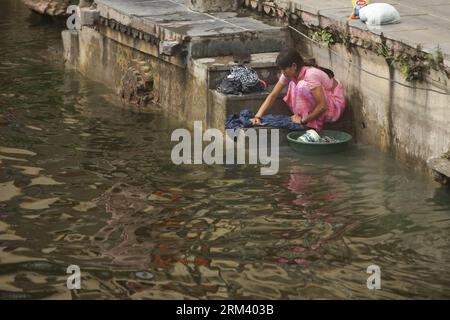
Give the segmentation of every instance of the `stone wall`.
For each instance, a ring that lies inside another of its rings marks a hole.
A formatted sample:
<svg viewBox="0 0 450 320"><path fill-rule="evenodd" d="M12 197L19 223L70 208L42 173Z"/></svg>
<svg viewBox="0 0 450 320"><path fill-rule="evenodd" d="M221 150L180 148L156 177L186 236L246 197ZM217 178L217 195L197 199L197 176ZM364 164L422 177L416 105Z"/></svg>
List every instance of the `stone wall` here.
<svg viewBox="0 0 450 320"><path fill-rule="evenodd" d="M153 78L153 103L149 104L150 109L161 108L163 112L172 115L174 119L184 120L188 119L187 126L192 124L192 119L206 119L206 105L208 88L206 82L206 73L192 65L187 68L159 59L145 52L151 52L152 48L149 44L143 41L134 40L137 50L130 46L124 45L105 36L91 28L84 27L79 31L72 31L66 30L62 32L65 56L66 66L75 69L91 79L101 82L107 86L114 89L119 93L121 86L122 77L127 73L127 69L137 61L146 63L150 68Z"/></svg>
<svg viewBox="0 0 450 320"><path fill-rule="evenodd" d="M352 121L354 134L358 141L378 146L384 151L390 152L397 158L413 165L425 166L426 162L429 158L438 156L446 152L450 145L450 121L448 107L450 103L450 97L432 91L418 90L418 87L443 91L442 86L434 84L432 80L408 87L412 84L405 81L401 72L386 63L383 57L377 55L372 52L358 48L353 48L350 53L344 45L335 45L332 49L341 55L330 54L327 48L315 46L294 35L297 50L307 56L314 56L318 64L333 69L337 77L344 85L348 107L352 112ZM399 85L388 80L375 77L368 72L398 81L406 86ZM435 70L434 77L438 78L444 76ZM353 66L345 61L350 58L356 66Z"/></svg>

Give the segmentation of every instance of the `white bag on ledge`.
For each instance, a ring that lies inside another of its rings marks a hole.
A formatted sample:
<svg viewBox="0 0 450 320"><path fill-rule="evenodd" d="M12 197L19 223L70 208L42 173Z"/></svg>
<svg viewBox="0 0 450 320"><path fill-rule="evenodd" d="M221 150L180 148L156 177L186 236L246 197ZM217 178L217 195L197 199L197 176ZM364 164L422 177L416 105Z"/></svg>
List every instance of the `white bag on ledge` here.
<svg viewBox="0 0 450 320"><path fill-rule="evenodd" d="M366 6L360 9L359 14L361 21L365 22L368 26L382 25L396 23L400 22L400 15L396 8L389 4L383 3L374 3Z"/></svg>

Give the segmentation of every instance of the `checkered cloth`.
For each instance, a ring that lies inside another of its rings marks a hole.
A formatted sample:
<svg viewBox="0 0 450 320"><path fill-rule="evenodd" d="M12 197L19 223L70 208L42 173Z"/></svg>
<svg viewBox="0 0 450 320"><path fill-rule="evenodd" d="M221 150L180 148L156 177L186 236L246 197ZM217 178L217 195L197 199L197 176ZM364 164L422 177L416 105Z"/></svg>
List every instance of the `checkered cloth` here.
<svg viewBox="0 0 450 320"><path fill-rule="evenodd" d="M230 74L227 78L229 79L236 80L240 82L242 86L242 89L244 92L248 90L258 84L259 80L259 78L257 72L251 68L244 66L235 66L230 68Z"/></svg>

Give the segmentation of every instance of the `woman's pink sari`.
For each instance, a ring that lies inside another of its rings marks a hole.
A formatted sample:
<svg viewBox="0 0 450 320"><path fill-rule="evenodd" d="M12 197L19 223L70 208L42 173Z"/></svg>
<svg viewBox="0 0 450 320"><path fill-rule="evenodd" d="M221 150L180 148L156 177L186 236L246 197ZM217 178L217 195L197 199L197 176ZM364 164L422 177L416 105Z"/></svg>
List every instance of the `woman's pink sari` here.
<svg viewBox="0 0 450 320"><path fill-rule="evenodd" d="M303 118L310 114L316 107L315 99L312 94L311 90L319 86L322 88L326 101L327 107L327 111L318 118L307 123L308 127L316 129L318 131L322 130L324 123L331 123L337 121L343 114L345 107L344 91L340 82L336 80L339 84L333 89L333 79L329 78L327 74L321 70L313 67L303 67L300 72L297 81L293 80L290 81L282 75L279 80L284 84L288 85L288 91L284 100L294 114L298 114Z"/></svg>

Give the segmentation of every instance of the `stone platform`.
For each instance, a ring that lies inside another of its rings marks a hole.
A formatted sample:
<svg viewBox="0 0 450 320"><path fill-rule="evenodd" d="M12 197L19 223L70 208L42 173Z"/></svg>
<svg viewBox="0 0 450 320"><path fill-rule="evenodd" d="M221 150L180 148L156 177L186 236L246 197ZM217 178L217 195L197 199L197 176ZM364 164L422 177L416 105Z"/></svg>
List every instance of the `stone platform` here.
<svg viewBox="0 0 450 320"><path fill-rule="evenodd" d="M262 19L256 19L250 15L244 16L234 12L214 13L205 13L195 12L189 9L182 0L95 0L101 18L120 24L127 33L127 28L131 28L130 34L141 32L145 35L149 35L155 38L160 47L180 45L181 51L189 58L213 57L241 53L257 53L278 51L284 44L287 38L286 28ZM164 53L164 47L159 52Z"/></svg>

